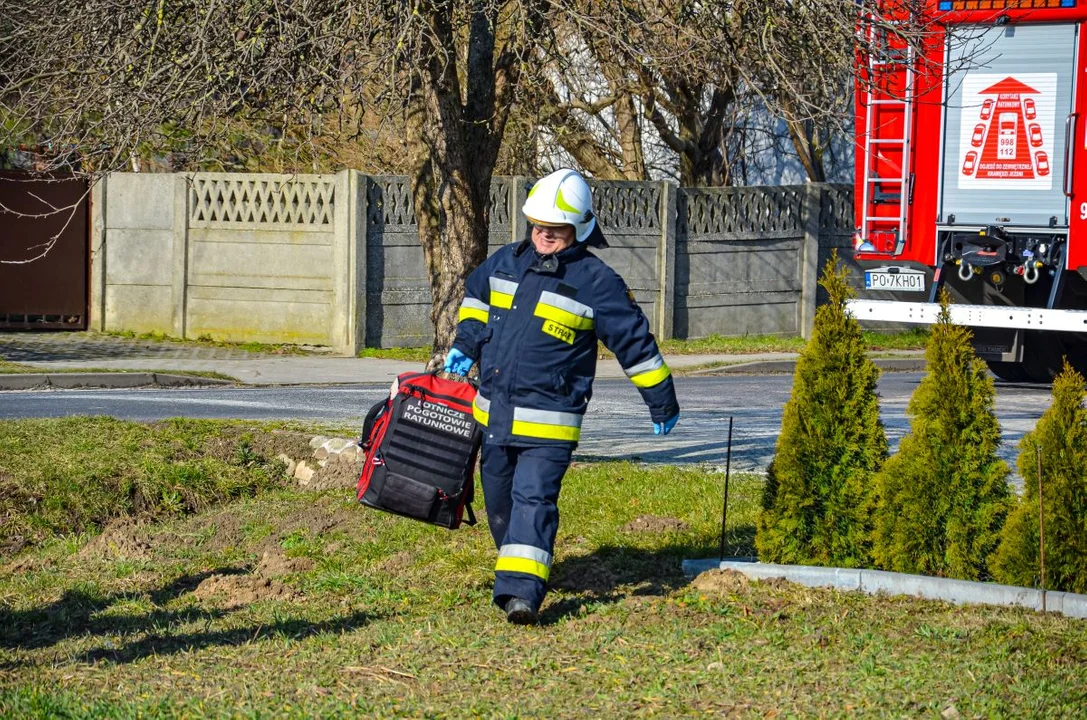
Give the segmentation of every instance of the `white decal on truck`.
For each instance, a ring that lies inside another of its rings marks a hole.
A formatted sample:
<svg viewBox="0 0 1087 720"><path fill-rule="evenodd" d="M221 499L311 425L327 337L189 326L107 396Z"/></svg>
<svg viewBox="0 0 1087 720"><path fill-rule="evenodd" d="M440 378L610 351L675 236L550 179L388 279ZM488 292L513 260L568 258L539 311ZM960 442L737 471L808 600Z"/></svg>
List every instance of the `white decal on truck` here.
<svg viewBox="0 0 1087 720"><path fill-rule="evenodd" d="M967 73L963 79L962 92L963 107L959 141L958 187L963 189L982 188L1051 190L1053 184L1052 162L1054 141L1057 73L1024 73L1012 75L997 73Z"/></svg>

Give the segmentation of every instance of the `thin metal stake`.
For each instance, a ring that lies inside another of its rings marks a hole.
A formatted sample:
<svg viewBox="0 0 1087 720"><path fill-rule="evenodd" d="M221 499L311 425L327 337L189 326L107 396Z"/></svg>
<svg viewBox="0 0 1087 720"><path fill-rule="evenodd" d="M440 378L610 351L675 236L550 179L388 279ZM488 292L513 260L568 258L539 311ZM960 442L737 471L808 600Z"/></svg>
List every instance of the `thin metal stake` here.
<svg viewBox="0 0 1087 720"><path fill-rule="evenodd" d="M724 494L721 537L720 542L720 560L723 561L725 556L726 544L727 511L731 456L732 431L733 427L733 417L730 415L726 460L726 476L724 488Z"/></svg>
<svg viewBox="0 0 1087 720"><path fill-rule="evenodd" d="M1044 560L1044 545L1043 486L1040 444L1036 442L1036 450L1039 504L1040 557L1041 588L1042 590L1042 611L1046 613L1046 580Z"/></svg>

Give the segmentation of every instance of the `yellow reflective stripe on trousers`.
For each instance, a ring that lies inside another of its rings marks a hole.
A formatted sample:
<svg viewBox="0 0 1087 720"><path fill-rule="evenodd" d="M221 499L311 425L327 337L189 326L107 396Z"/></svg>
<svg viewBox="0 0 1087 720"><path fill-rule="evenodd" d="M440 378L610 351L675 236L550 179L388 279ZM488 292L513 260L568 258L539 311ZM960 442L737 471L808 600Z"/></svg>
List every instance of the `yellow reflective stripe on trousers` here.
<svg viewBox="0 0 1087 720"><path fill-rule="evenodd" d="M670 376L670 370L659 353L651 359L628 368L623 369L633 384L640 388L647 388L655 386Z"/></svg>
<svg viewBox="0 0 1087 720"><path fill-rule="evenodd" d="M580 432L583 416L579 414L554 411L547 411L515 407L511 434L527 437L576 442L580 439Z"/></svg>
<svg viewBox="0 0 1087 720"><path fill-rule="evenodd" d="M503 309L511 309L513 298L518 287L518 283L494 277L489 277L490 300L490 304L495 307Z"/></svg>
<svg viewBox="0 0 1087 720"><path fill-rule="evenodd" d="M551 554L544 550L527 545L513 544L509 544L501 546L494 571L518 572L538 577L544 581L548 580L551 562Z"/></svg>
<svg viewBox="0 0 1087 720"><path fill-rule="evenodd" d="M487 324L489 318L489 305L477 299L465 297L459 309L458 322L468 319L473 319Z"/></svg>
<svg viewBox="0 0 1087 720"><path fill-rule="evenodd" d="M490 403L488 399L478 394L473 400L473 416L477 422L484 426L489 425L489 411Z"/></svg>

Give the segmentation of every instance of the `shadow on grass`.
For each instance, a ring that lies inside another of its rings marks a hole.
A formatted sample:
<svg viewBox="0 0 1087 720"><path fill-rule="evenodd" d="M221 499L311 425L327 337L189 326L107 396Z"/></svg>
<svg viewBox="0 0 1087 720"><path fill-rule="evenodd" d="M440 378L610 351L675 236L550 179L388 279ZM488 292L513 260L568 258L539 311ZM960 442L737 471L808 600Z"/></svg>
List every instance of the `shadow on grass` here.
<svg viewBox="0 0 1087 720"><path fill-rule="evenodd" d="M684 559L719 557L720 543L718 538L713 545L706 542L683 542L656 550L619 546L603 546L587 555L569 558L556 562L551 571L551 589L565 593L565 597L544 607L539 621L543 625L554 624L567 617L578 615L584 607L621 602L625 598L639 596L665 596L688 584L690 580L681 572ZM749 525L730 529L726 539L726 555L754 555L755 527Z"/></svg>
<svg viewBox="0 0 1087 720"><path fill-rule="evenodd" d="M78 590L68 590L57 600L45 606L25 611L12 612L0 609L0 648L30 650L46 648L70 637L97 636L108 646L87 651L72 660L91 663L101 660L119 663L130 662L152 655L161 655L218 645L237 645L274 636L296 638L327 632L337 633L351 630L369 623L376 617L373 613L358 612L328 621L285 620L236 629L180 634L168 634L170 628L201 621L208 627L212 622L245 607L228 609L189 607L176 610L155 610L139 615L98 615L118 602L148 599L157 607L195 589L210 576L249 574L249 567L226 567L181 577L157 590L102 594ZM138 641L118 646L113 645L113 637L147 633Z"/></svg>
<svg viewBox="0 0 1087 720"><path fill-rule="evenodd" d="M117 663L128 663L150 656L163 655L194 650L212 646L242 645L275 637L298 640L306 637L324 633L339 634L359 628L372 622L378 616L364 611L329 620L317 622L305 620L286 620L227 630L173 635L152 635L119 648L99 648L75 657L76 661L91 663L102 661Z"/></svg>
<svg viewBox="0 0 1087 720"><path fill-rule="evenodd" d="M237 575L247 573L249 568L228 567L180 577L163 587L147 592L137 591L108 594L102 594L80 589L65 590L61 597L48 605L24 611L13 612L0 609L0 647L11 649L38 649L52 645L68 637L79 635L99 635L138 632L149 628L201 619L211 620L226 614L221 611L198 608L187 608L176 611L155 610L141 617L125 616L93 617L120 601L146 598L158 607L182 595L193 591L211 575Z"/></svg>

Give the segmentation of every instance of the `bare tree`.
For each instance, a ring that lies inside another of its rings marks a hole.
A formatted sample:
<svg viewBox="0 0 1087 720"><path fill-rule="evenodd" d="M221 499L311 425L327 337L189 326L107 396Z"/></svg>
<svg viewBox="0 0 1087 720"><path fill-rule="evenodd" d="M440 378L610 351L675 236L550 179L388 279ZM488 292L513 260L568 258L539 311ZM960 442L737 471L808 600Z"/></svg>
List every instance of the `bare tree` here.
<svg viewBox="0 0 1087 720"><path fill-rule="evenodd" d="M122 169L150 153L180 153L183 162L196 165L240 123L269 128L304 159L331 123L354 124L359 135L378 111L406 129L412 192L431 285L435 364L452 340L465 276L485 257L491 182L513 106L547 85L541 67L559 67L569 48L564 29L575 28L591 50L613 92L606 102L615 117L616 150L600 153L600 176L644 177L645 164L638 110L651 121L663 107L678 125L657 127L661 137L686 158L685 182L718 181L722 107L733 101L737 78L764 91L769 106L787 95L797 120L820 119L829 95L843 92L840 74L820 71L814 90L803 84L802 67L817 67L816 53L838 68L853 38L860 4L849 0L745 0L665 3L657 0L299 0L285 3L274 0L87 0L77 5L39 0L0 0L0 125L8 141L24 138L66 151L50 156L51 169L67 168L86 173ZM738 28L778 27L771 8L784 14L802 6L807 13L784 34L764 31L758 44ZM570 102L547 109L551 123L576 138L579 132ZM764 72L741 72L756 50L776 57ZM790 62L799 51L814 53L808 64ZM585 168L593 168L588 150L577 156ZM818 15L822 4L835 7L837 14ZM827 16L836 23L824 29L815 18ZM797 37L807 43L800 49L790 47ZM521 139L533 133L518 125ZM830 32L838 41L819 40ZM609 176L604 161L617 169Z"/></svg>
<svg viewBox="0 0 1087 720"><path fill-rule="evenodd" d="M539 119L572 158L598 178L639 179L647 175L653 153L644 143L662 142L675 159L674 177L684 186L730 184L746 176L745 135L753 113L782 119L794 153L811 181L826 180L824 157L832 143L852 133L854 82L869 83L867 56L886 56L889 47L919 59L932 31L919 12L923 5L913 0L739 0L731 2L672 3L654 2L594 2L573 3L560 28L564 54L541 58L548 67L540 82L531 85Z"/></svg>
<svg viewBox="0 0 1087 720"><path fill-rule="evenodd" d="M375 98L386 111L398 114L407 130L413 196L432 289L435 357L451 343L464 277L485 257L490 184L510 107L530 48L540 41L550 3L534 0L416 0L410 4L389 0L317 0L228 2L224 0L151 1L91 0L78 6L33 0L0 0L0 17L6 18L0 43L0 109L9 137L18 134L58 147L78 147L78 168L64 155L52 156L52 167L88 172L124 169L150 148L160 152L176 150L197 158L225 136L233 122L271 123L282 137L311 139L320 134L329 114L363 118L362 98Z"/></svg>

